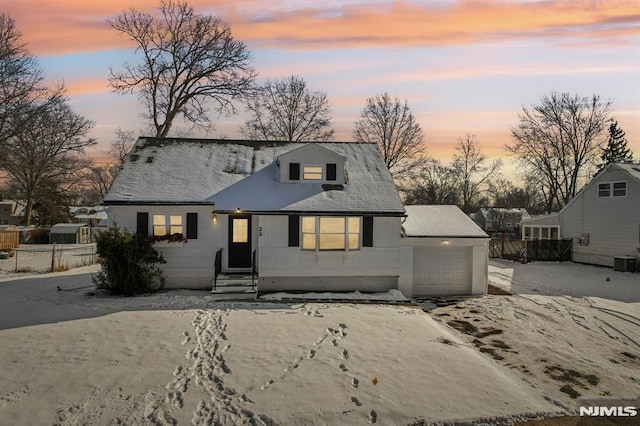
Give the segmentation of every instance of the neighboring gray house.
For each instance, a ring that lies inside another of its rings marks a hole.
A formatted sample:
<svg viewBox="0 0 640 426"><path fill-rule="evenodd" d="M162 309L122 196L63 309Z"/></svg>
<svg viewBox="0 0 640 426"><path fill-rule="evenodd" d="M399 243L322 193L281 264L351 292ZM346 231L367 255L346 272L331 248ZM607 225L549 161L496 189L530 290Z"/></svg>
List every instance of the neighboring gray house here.
<svg viewBox="0 0 640 426"><path fill-rule="evenodd" d="M560 234L562 238L573 238L573 260L577 262L609 266L614 266L614 257L626 257L635 258L637 263L640 253L640 164L630 164L612 163L599 172L559 213Z"/></svg>
<svg viewBox="0 0 640 426"><path fill-rule="evenodd" d="M0 226L7 225L19 225L22 221L24 214L24 205L21 203L16 201L4 199L5 200L0 200Z"/></svg>
<svg viewBox="0 0 640 426"><path fill-rule="evenodd" d="M486 268L483 279L476 279L477 260L486 259L486 250L482 254L459 234L454 247L463 242L466 248L459 250L439 250L440 238L423 239L424 250L418 249L413 253L407 238L401 243L402 221L405 217L405 210L386 166L376 144L334 142L314 143L168 138L139 138L104 199L110 222L135 232L151 235L167 263L161 266L167 279L167 288L211 288L215 274L214 261L219 250L223 274L246 273L256 268L258 291L351 291L382 292L402 287L409 293L415 293L412 280L418 264L449 265L450 270L440 276L432 287L426 277L419 277L422 292L433 290L437 294L482 294L486 288ZM465 263L465 274L452 275L461 254L474 265ZM486 235L474 226L478 244L485 248ZM409 252L413 265L401 261L401 244L403 254ZM416 222L432 220L431 214L422 218L416 213ZM455 257L455 263L447 262L450 256ZM446 288L447 279L455 288ZM413 237L408 228L405 237Z"/></svg>
<svg viewBox="0 0 640 426"><path fill-rule="evenodd" d="M474 221L485 231L489 233L505 232L510 233L515 232L519 232L520 228L520 222L524 219L528 219L530 216L525 208L512 208L508 209L504 208L481 208L474 216Z"/></svg>

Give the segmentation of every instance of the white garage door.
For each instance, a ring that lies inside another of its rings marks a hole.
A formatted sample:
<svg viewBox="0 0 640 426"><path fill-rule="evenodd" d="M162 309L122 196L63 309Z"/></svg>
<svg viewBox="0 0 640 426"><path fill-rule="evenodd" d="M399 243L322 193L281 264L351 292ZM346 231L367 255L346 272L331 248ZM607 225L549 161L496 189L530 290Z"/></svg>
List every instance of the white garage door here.
<svg viewBox="0 0 640 426"><path fill-rule="evenodd" d="M413 296L452 295L470 294L472 281L472 247L449 247L445 248L423 247L413 246Z"/></svg>

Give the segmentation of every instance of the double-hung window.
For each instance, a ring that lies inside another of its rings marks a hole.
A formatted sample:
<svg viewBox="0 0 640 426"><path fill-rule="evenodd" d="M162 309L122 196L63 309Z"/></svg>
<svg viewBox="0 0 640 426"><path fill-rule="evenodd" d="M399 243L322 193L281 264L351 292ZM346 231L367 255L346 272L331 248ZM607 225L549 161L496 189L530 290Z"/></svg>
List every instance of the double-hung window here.
<svg viewBox="0 0 640 426"><path fill-rule="evenodd" d="M171 235L175 235L177 234L181 236L183 235L183 215L163 214L153 214L153 236L156 237Z"/></svg>
<svg viewBox="0 0 640 426"><path fill-rule="evenodd" d="M626 197L627 193L627 181L617 181L615 182L606 182L598 183L598 197L602 198L607 197Z"/></svg>
<svg viewBox="0 0 640 426"><path fill-rule="evenodd" d="M342 250L346 251L353 250L359 250L362 217L303 216L301 229L303 250Z"/></svg>
<svg viewBox="0 0 640 426"><path fill-rule="evenodd" d="M319 165L304 165L302 174L303 180L323 180L323 166Z"/></svg>

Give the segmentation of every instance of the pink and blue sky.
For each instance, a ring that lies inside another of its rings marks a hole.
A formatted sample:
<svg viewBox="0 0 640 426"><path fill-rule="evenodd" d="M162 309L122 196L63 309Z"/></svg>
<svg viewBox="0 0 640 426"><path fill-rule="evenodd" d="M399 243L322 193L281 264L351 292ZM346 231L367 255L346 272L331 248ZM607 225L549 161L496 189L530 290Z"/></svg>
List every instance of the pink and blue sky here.
<svg viewBox="0 0 640 426"><path fill-rule="evenodd" d="M368 97L385 91L407 101L425 133L426 148L431 155L448 163L458 137L475 133L483 151L492 157L508 157L501 147L510 142L510 128L516 124L521 107L538 103L541 96L556 91L589 96L594 93L613 101L614 117L625 132L636 157L640 157L640 2L634 0L533 1L529 0L436 0L432 1L388 0L189 0L198 12L218 15L231 26L234 37L246 43L253 54L260 81L294 75L303 76L311 89L327 92L331 105L336 140L352 140L352 128ZM64 81L75 110L97 123L91 135L99 140L98 150L105 150L118 127L136 131L144 129L138 97L112 94L107 81L110 66L117 68L126 61L132 61L135 46L109 28L105 20L131 7L156 12L159 0L2 0L0 10L14 18L32 54L37 56L49 82ZM216 118L216 129L209 137L238 137L243 115Z"/></svg>

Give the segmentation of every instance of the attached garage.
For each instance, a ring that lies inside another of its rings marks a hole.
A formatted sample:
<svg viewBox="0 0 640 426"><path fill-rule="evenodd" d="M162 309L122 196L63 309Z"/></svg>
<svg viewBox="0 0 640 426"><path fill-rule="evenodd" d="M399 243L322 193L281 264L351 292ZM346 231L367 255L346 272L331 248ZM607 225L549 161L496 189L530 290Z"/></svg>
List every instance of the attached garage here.
<svg viewBox="0 0 640 426"><path fill-rule="evenodd" d="M400 290L408 297L438 296L447 295L477 295L486 294L488 266L488 246L489 236L456 206L405 206L407 217L403 224L403 236L401 248L401 273L399 283Z"/></svg>

